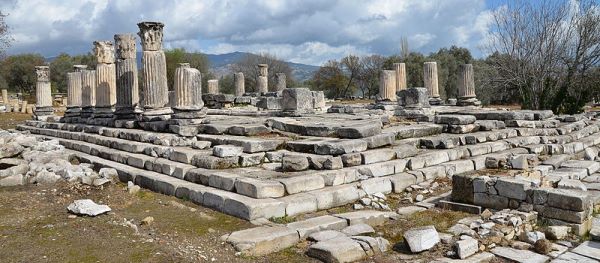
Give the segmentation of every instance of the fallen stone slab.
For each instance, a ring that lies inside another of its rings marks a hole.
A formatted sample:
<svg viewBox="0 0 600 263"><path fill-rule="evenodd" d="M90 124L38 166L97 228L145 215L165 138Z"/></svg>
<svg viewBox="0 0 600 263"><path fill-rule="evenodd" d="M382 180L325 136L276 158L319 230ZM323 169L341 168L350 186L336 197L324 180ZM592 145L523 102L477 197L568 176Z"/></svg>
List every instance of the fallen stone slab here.
<svg viewBox="0 0 600 263"><path fill-rule="evenodd" d="M583 256L571 252L567 252L560 255L555 259L550 262L553 263L595 263L599 262L599 261Z"/></svg>
<svg viewBox="0 0 600 263"><path fill-rule="evenodd" d="M308 256L315 258L327 263L348 262L352 262L357 261L367 256L361 245L356 241L348 237L340 237L318 242L310 246L307 252Z"/></svg>
<svg viewBox="0 0 600 263"><path fill-rule="evenodd" d="M496 247L490 251L497 256L506 259L516 262L521 263L544 263L548 261L550 257L526 250L521 250L512 248L504 247Z"/></svg>
<svg viewBox="0 0 600 263"><path fill-rule="evenodd" d="M597 260L600 260L600 242L589 241L585 241L580 245L572 250L571 252L590 258Z"/></svg>
<svg viewBox="0 0 600 263"><path fill-rule="evenodd" d="M234 232L227 237L227 242L233 245L236 250L241 252L245 255L254 256L259 256L264 255L281 250L294 245L299 241L298 233L294 230L283 226L263 226Z"/></svg>
<svg viewBox="0 0 600 263"><path fill-rule="evenodd" d="M373 210L364 210L360 211L356 211L339 214L336 214L333 216L347 220L349 225L362 224L367 224L372 226L376 226L383 225L386 221L388 217L389 212L385 212Z"/></svg>
<svg viewBox="0 0 600 263"><path fill-rule="evenodd" d="M490 262L495 258L494 254L487 252L482 252L477 254L476 254L466 259L458 259L442 258L438 258L434 261L431 263L485 263Z"/></svg>
<svg viewBox="0 0 600 263"><path fill-rule="evenodd" d="M316 241L316 242L328 240L335 238L343 237L347 237L347 235L341 232L333 230L324 230L326 231L321 231L310 234L307 239L311 241Z"/></svg>
<svg viewBox="0 0 600 263"><path fill-rule="evenodd" d="M457 241L455 246L457 255L460 259L464 259L478 252L479 250L478 240L476 239L463 239L465 240L461 240Z"/></svg>
<svg viewBox="0 0 600 263"><path fill-rule="evenodd" d="M469 115L436 115L433 121L437 124L443 124L460 125L464 125L471 124L475 123L476 119L475 116Z"/></svg>
<svg viewBox="0 0 600 263"><path fill-rule="evenodd" d="M315 153L322 155L340 155L350 153L358 152L362 152L366 150L368 146L366 141L358 139L340 139L338 140L334 140L328 141L321 143L315 145Z"/></svg>
<svg viewBox="0 0 600 263"><path fill-rule="evenodd" d="M287 227L294 230L298 232L299 238L302 239L306 238L310 234L322 231L329 230L339 230L343 229L349 225L344 219L339 218L329 215L325 215L323 216L315 217L300 221L294 222L287 224Z"/></svg>
<svg viewBox="0 0 600 263"><path fill-rule="evenodd" d="M110 207L106 205L100 205L96 203L90 199L81 199L73 202L67 207L68 211L74 214L78 215L95 216L106 213L111 211Z"/></svg>
<svg viewBox="0 0 600 263"><path fill-rule="evenodd" d="M341 232L349 236L353 236L369 234L373 233L376 231L372 227L366 224L356 224L347 227L341 230Z"/></svg>
<svg viewBox="0 0 600 263"><path fill-rule="evenodd" d="M424 226L426 227L413 228L405 231L403 235L405 243L407 244L411 252L415 253L420 252L431 249L431 248L441 241L438 233L434 226Z"/></svg>

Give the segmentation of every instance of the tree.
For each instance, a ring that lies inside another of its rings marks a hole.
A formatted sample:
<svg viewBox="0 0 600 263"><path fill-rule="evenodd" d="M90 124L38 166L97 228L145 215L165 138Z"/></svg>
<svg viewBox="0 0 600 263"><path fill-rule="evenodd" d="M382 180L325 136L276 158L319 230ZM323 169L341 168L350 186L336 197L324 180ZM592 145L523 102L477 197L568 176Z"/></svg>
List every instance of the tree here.
<svg viewBox="0 0 600 263"><path fill-rule="evenodd" d="M358 56L350 55L345 56L347 57L342 58L341 63L343 67L344 71L349 73L348 80L345 89L341 95L344 97L348 97L348 93L349 91L352 95L356 89L355 81L359 74L361 69L360 59Z"/></svg>
<svg viewBox="0 0 600 263"><path fill-rule="evenodd" d="M600 15L598 3L592 0L581 0L577 1L543 1L539 2L521 1L510 2L493 14L491 40L486 48L490 54L498 54L493 61L500 85L518 89L523 107L534 109L551 109L558 113L562 112L571 113L581 111L582 107L590 98L593 92L586 84L593 79L600 59Z"/></svg>
<svg viewBox="0 0 600 263"><path fill-rule="evenodd" d="M65 93L67 90L67 73L73 71L73 62L71 56L65 53L60 53L50 64L50 79L55 92L60 92Z"/></svg>
<svg viewBox="0 0 600 263"><path fill-rule="evenodd" d="M313 88L317 90L322 90L328 98L339 98L343 92L348 82L348 78L344 75L341 63L335 60L329 60L322 66L316 71L311 81Z"/></svg>
<svg viewBox="0 0 600 263"><path fill-rule="evenodd" d="M468 49L454 46L449 47L451 48L442 48L436 53L430 55L429 58L437 62L438 74L438 85L441 98L457 98L458 95L457 84L458 71L459 65L471 63L472 57Z"/></svg>
<svg viewBox="0 0 600 263"><path fill-rule="evenodd" d="M35 89L36 78L35 70L35 66L45 65L44 57L38 54L28 54L23 54L6 57L0 64L0 74L4 77L9 88L13 91L27 93L32 93Z"/></svg>
<svg viewBox="0 0 600 263"><path fill-rule="evenodd" d="M246 91L256 92L256 80L259 75L258 64L268 64L268 86L271 91L274 91L276 80L276 73L285 73L287 86L289 87L293 86L294 78L293 80L292 69L288 63L279 59L275 56L267 53L262 53L258 55L252 54L248 54L235 63L231 65L231 70L234 72L242 72L244 75L245 85Z"/></svg>
<svg viewBox="0 0 600 263"><path fill-rule="evenodd" d="M379 79L380 73L383 68L386 58L382 56L378 55L371 55L371 56L360 57L360 69L359 73L357 77L358 82L358 86L362 94L362 98L370 98L378 94L379 84Z"/></svg>
<svg viewBox="0 0 600 263"><path fill-rule="evenodd" d="M174 78L175 70L179 65L179 63L189 63L190 67L198 69L200 72L205 73L208 72L210 62L207 57L203 54L198 52L186 52L186 50L182 48L174 48L176 49L165 50L165 55L167 67L167 78L169 89L173 91L174 83ZM203 75L203 86L206 86L206 82L204 79L206 77L204 73Z"/></svg>
<svg viewBox="0 0 600 263"><path fill-rule="evenodd" d="M9 35L9 28L5 21L7 15L3 13L0 10L0 58L4 57L6 49L10 46L12 39Z"/></svg>

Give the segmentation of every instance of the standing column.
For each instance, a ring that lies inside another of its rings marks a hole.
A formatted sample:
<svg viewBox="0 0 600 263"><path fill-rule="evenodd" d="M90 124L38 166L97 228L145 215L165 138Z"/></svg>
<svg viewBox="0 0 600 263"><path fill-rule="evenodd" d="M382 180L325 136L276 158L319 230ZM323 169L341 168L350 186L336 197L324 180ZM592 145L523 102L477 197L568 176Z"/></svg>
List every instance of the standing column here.
<svg viewBox="0 0 600 263"><path fill-rule="evenodd" d="M53 116L52 98L51 94L50 71L48 66L37 66L35 67L37 79L36 86L36 107L34 113L34 119L39 120L45 121L51 116Z"/></svg>
<svg viewBox="0 0 600 263"><path fill-rule="evenodd" d="M397 86L396 77L396 70L382 70L380 75L379 96L379 100L384 101L397 101L396 94L396 84Z"/></svg>
<svg viewBox="0 0 600 263"><path fill-rule="evenodd" d="M83 119L89 118L92 116L96 100L96 70L82 70L81 74L82 80L82 110L80 116L80 122L87 122Z"/></svg>
<svg viewBox="0 0 600 263"><path fill-rule="evenodd" d="M97 59L96 74L96 100L93 117L90 123L92 124L106 126L112 126L114 115L114 108L116 104L116 71L113 42L108 41L94 41L95 46L94 51Z"/></svg>
<svg viewBox="0 0 600 263"><path fill-rule="evenodd" d="M116 48L116 93L117 95L115 116L119 121L115 121L115 127L128 127L133 128L134 124L133 121L137 114L141 113L139 105L138 72L136 58L136 43L135 35L131 34L116 34L114 36Z"/></svg>
<svg viewBox="0 0 600 263"><path fill-rule="evenodd" d="M276 91L280 91L284 90L287 86L286 79L286 74L284 73L277 73L276 76Z"/></svg>
<svg viewBox="0 0 600 263"><path fill-rule="evenodd" d="M268 91L268 65L266 64L258 64L259 72L259 77L258 75L256 86L257 84L257 92L262 93L267 93Z"/></svg>
<svg viewBox="0 0 600 263"><path fill-rule="evenodd" d="M457 105L462 106L477 106L482 104L476 97L475 90L474 75L473 68L472 64L464 64L459 66L458 74L457 79L458 93L458 97Z"/></svg>
<svg viewBox="0 0 600 263"><path fill-rule="evenodd" d="M234 73L234 80L235 92L235 96L239 97L244 95L245 91L245 85L244 74L241 72L236 72L238 73Z"/></svg>
<svg viewBox="0 0 600 263"><path fill-rule="evenodd" d="M437 66L437 62L424 62L424 84L429 93L429 98L430 96L429 103L432 105L440 105L441 101L439 94L438 83Z"/></svg>
<svg viewBox="0 0 600 263"><path fill-rule="evenodd" d="M207 81L207 93L210 94L217 94L219 93L218 80L216 79L211 79Z"/></svg>
<svg viewBox="0 0 600 263"><path fill-rule="evenodd" d="M198 132L198 125L202 123L202 118L206 116L206 112L202 98L201 86L201 73L196 69L190 67L189 63L180 63L178 67L175 71L174 88L174 98L173 109L174 113L169 121L169 129L173 132L183 136L195 136Z"/></svg>
<svg viewBox="0 0 600 263"><path fill-rule="evenodd" d="M139 30L138 34L141 39L142 49L142 75L141 92L144 111L138 118L140 126L147 130L161 131L166 129L168 120L173 112L169 106L169 93L167 83L167 77L166 60L165 55L162 49L163 32L164 24L159 22L142 22L138 24Z"/></svg>
<svg viewBox="0 0 600 263"><path fill-rule="evenodd" d="M82 100L82 71L88 67L85 65L74 65L74 72L67 73L67 109L64 116L65 116L61 121L68 122L78 122L81 114Z"/></svg>
<svg viewBox="0 0 600 263"><path fill-rule="evenodd" d="M2 89L2 97L3 105L6 105L4 106L8 105L8 94L7 89Z"/></svg>
<svg viewBox="0 0 600 263"><path fill-rule="evenodd" d="M396 91L405 90L407 87L406 70L405 63L395 63L393 64L396 75Z"/></svg>

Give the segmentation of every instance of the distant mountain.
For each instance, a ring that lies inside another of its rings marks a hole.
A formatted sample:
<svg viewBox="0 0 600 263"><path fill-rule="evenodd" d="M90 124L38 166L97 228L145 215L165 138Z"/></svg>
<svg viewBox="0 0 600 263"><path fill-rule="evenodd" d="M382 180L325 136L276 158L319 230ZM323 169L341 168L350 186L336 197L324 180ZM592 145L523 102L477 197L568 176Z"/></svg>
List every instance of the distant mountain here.
<svg viewBox="0 0 600 263"><path fill-rule="evenodd" d="M232 73L230 69L230 65L235 63L241 59L248 55L253 55L255 54L244 52L231 52L233 53L217 54L206 54L206 55L210 62L210 71L214 73L218 77ZM294 80L299 81L304 81L310 79L313 75L319 68L318 66L303 64L299 63L287 62L291 66ZM141 67L141 61L142 53L137 51L137 62L139 67ZM45 62L49 63L56 59L56 56L52 57L47 57Z"/></svg>
<svg viewBox="0 0 600 263"><path fill-rule="evenodd" d="M211 64L211 72L220 77L227 74L231 74L230 65L235 63L241 59L248 55L253 55L255 54L244 52L231 52L233 53L219 54L218 55L212 54L206 54ZM304 81L310 79L313 75L319 68L318 66L289 62L287 62L292 69L293 78L297 81Z"/></svg>

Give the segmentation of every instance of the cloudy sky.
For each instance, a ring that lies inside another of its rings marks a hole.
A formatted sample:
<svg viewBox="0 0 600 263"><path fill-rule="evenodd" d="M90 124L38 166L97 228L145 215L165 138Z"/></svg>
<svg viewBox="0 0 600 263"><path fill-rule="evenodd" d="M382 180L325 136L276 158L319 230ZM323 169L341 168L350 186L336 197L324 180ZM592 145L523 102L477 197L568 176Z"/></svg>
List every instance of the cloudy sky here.
<svg viewBox="0 0 600 263"><path fill-rule="evenodd" d="M407 37L410 49L427 53L451 45L467 47L478 57L482 54L480 48L489 27L492 5L489 0L282 0L145 0L0 0L0 10L9 15L7 19L14 41L8 53L36 52L48 57L64 52L71 54L80 54L90 51L94 40L112 40L115 33L137 32L137 21L160 21L165 23L165 48L183 47L187 50L218 54L236 51L267 52L294 62L319 65L331 58L339 58L347 54L380 54L387 55L398 53L400 38Z"/></svg>

